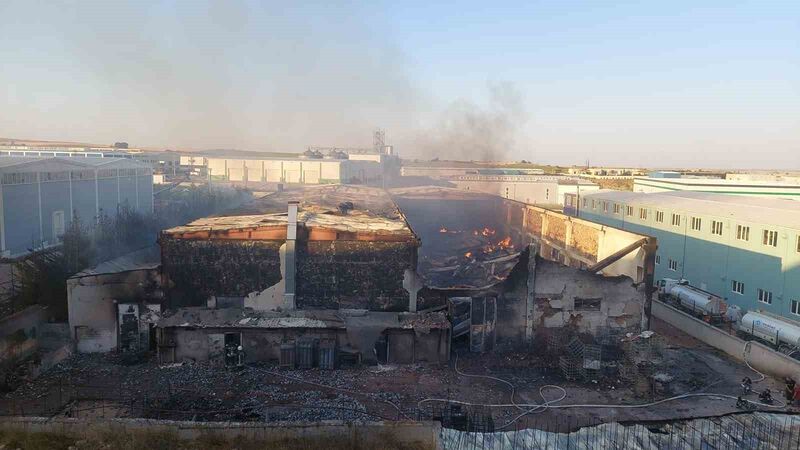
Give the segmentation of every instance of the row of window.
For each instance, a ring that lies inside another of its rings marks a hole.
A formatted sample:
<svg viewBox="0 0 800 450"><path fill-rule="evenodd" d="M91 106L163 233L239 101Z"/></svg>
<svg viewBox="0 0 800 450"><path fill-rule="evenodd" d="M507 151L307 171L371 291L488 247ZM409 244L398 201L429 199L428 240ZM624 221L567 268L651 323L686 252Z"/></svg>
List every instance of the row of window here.
<svg viewBox="0 0 800 450"><path fill-rule="evenodd" d="M771 305L773 301L773 292L759 288L757 291L757 298L759 302ZM745 294L745 286L743 282L735 280L731 280L731 291L736 294L743 295ZM790 309L791 313L800 316L800 300L790 300ZM672 271L677 271L678 265L677 261L670 258L668 260L668 268ZM655 255L655 264L661 264L660 255Z"/></svg>
<svg viewBox="0 0 800 450"><path fill-rule="evenodd" d="M766 246L777 247L778 241L778 232L774 230L763 229L762 245ZM736 232L736 240L750 241L750 227L743 225L737 225ZM723 236L723 221L712 220L710 229L711 235ZM691 216L690 228L694 231L702 231L702 225L703 221L701 217ZM681 215L674 213L671 216L671 224L676 227L681 227ZM655 211L655 221L659 223L664 223L664 211ZM642 220L647 220L649 211L645 208L639 208L639 218ZM629 217L634 217L634 207L627 205L625 207L625 215ZM621 204L613 203L613 210L614 214L620 214ZM603 212L608 213L609 201L602 201ZM795 243L797 252L800 253L800 235L798 235ZM591 202L592 209L596 209L596 200L592 199ZM588 206L588 199L584 198L583 203L584 208Z"/></svg>

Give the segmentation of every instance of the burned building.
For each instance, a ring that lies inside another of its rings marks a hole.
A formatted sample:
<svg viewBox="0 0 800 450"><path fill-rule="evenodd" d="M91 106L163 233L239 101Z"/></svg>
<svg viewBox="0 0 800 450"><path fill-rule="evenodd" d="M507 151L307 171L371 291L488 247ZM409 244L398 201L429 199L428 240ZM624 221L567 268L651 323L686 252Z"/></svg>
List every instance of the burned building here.
<svg viewBox="0 0 800 450"><path fill-rule="evenodd" d="M111 350L134 351L147 350L155 347L155 324L161 311L163 296L161 285L159 248L152 246L99 264L74 275L67 280L68 314L71 335L77 351L81 353L106 352Z"/></svg>
<svg viewBox="0 0 800 450"><path fill-rule="evenodd" d="M246 298L256 309L307 309L366 309L374 311L413 311L414 292L404 285L413 285L419 241L406 222L403 215L384 191L375 188L331 186L291 191L269 195L219 217L200 219L187 225L166 230L160 238L169 303L172 307L205 305L210 297ZM269 305L267 297L279 299Z"/></svg>
<svg viewBox="0 0 800 450"><path fill-rule="evenodd" d="M570 328L577 332L596 334L612 329L636 329L647 326L649 293L652 286L653 260L656 243L654 239L614 228L570 217L560 213L495 196L438 187L395 189L392 195L421 239L419 272L426 285L417 300L421 308L448 308L453 319L453 337L469 336L471 348L480 351L492 349L496 344L519 345L532 343L535 335L557 328Z"/></svg>
<svg viewBox="0 0 800 450"><path fill-rule="evenodd" d="M297 350L312 343L317 352L331 344L338 354L393 362L446 361L449 356L449 324L441 313L417 313L417 294L422 286L416 270L419 240L385 190L364 187L326 186L271 194L218 217L210 217L164 231L160 238L163 280L171 313L160 322L160 355L166 360L217 359L219 346L239 348L246 360L281 359L280 346L291 346Z"/></svg>
<svg viewBox="0 0 800 450"><path fill-rule="evenodd" d="M277 360L286 364L313 350L317 363L326 359L328 350L344 359L399 362L448 360L451 339L466 335L473 351L533 344L535 336L553 328L599 335L608 329L633 330L647 325L648 287L652 282L652 239L495 196L452 189L427 187L389 191L355 186L325 186L270 194L229 212L164 231L159 239L162 256L162 278L168 310L158 324L160 357L165 361L206 360L227 361L223 355L237 354L241 362Z"/></svg>

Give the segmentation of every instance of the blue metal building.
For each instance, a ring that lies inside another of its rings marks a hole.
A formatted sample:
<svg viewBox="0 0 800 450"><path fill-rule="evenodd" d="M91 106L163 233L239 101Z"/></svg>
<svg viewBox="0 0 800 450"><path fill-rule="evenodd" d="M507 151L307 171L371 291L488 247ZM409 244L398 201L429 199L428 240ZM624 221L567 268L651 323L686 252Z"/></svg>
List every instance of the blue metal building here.
<svg viewBox="0 0 800 450"><path fill-rule="evenodd" d="M655 237L658 241L655 276L657 280L664 278L685 278L693 285L727 299L730 304L737 305L746 310L762 310L794 319L800 318L800 202L778 198L765 198L693 192L641 193L618 191L599 191L566 200L571 213L588 220Z"/></svg>
<svg viewBox="0 0 800 450"><path fill-rule="evenodd" d="M152 169L150 165L129 159L117 158L56 158L0 157L0 254L4 257L15 257L27 254L30 250L57 245L73 217L77 215L84 224L91 223L103 214L114 216L119 205L127 204L132 210L148 214L153 212L153 194Z"/></svg>

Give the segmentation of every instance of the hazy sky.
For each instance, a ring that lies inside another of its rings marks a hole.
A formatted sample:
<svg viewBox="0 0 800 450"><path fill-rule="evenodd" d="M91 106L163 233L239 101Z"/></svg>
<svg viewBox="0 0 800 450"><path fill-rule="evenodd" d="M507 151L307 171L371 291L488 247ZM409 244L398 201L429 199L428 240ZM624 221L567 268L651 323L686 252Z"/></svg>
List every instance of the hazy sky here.
<svg viewBox="0 0 800 450"><path fill-rule="evenodd" d="M371 129L382 126L401 154L408 157L503 158L565 164L582 163L624 165L779 168L800 169L800 1L586 1L469 2L465 3L393 2L334 3L219 1L156 2L0 0L0 136L110 143L121 139L140 146L301 151L308 145L369 146Z"/></svg>

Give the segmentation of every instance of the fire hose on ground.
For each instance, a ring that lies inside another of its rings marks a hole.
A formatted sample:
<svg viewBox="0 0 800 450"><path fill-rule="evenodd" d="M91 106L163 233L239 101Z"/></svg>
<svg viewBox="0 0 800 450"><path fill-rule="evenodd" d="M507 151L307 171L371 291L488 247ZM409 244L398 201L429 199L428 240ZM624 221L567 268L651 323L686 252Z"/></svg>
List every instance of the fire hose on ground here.
<svg viewBox="0 0 800 450"><path fill-rule="evenodd" d="M502 430L510 426L523 417L530 414L541 413L548 409L590 408L615 408L626 409L647 408L665 403L693 397L704 397L739 400L739 397L726 394L708 393L686 393L648 403L636 404L556 404L566 398L568 392L563 387L556 385L545 385L539 388L539 394L544 402L540 404L519 404L514 401L516 386L510 382L493 376L468 374L461 372L458 368L458 355L456 355L455 366L455 371L460 375L467 377L491 379L507 385L511 388L510 404L496 404L474 403L442 398L427 398L418 402L418 407L425 403L432 402L439 402L469 406L508 408L516 408L523 412L495 430ZM767 408L782 408L787 406L780 401L778 405L764 403L748 400L748 402L754 405ZM762 373L752 367L746 359L747 342L743 350L743 357L747 366L762 377L755 382L763 381L766 377ZM544 393L547 389L560 391L561 395L558 399L547 400ZM718 383L713 383L706 388Z"/></svg>

